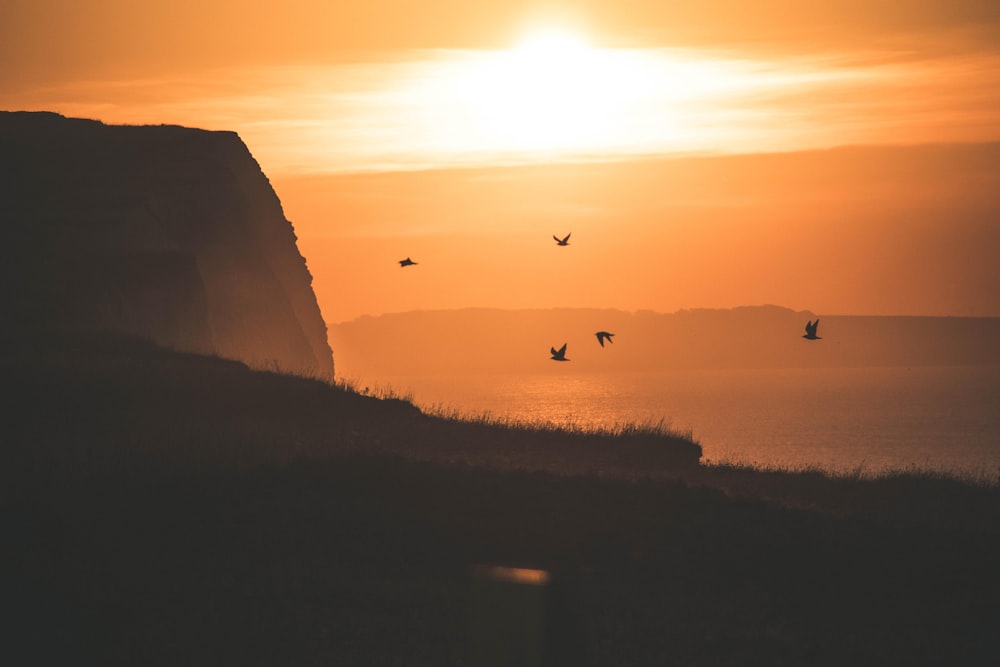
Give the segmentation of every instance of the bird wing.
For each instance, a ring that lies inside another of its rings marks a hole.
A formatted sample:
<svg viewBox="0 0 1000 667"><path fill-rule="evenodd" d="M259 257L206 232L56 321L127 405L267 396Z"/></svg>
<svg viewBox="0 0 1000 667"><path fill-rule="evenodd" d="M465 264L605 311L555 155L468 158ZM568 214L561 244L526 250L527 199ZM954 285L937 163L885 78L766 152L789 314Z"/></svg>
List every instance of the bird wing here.
<svg viewBox="0 0 1000 667"><path fill-rule="evenodd" d="M563 244L564 243L568 242L569 239L571 235L571 233L566 235L566 237L562 239Z"/></svg>
<svg viewBox="0 0 1000 667"><path fill-rule="evenodd" d="M563 357L565 353L567 348L567 343L564 343L562 347L558 350L558 355Z"/></svg>

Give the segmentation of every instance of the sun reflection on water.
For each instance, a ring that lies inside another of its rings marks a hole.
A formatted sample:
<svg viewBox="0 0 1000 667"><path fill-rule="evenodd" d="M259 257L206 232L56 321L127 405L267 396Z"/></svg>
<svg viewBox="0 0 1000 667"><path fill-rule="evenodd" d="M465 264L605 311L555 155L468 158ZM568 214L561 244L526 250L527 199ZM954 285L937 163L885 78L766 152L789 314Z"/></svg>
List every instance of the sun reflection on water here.
<svg viewBox="0 0 1000 667"><path fill-rule="evenodd" d="M453 376L390 378L392 386L411 391L415 402L426 409L470 417L487 413L498 420L614 431L624 423L659 424L681 433L690 432L703 447L704 460L716 463L742 463L784 468L819 468L841 472L926 469L995 480L1000 471L1000 448L996 440L1000 419L992 398L1000 393L1000 369L992 367L702 370L653 373Z"/></svg>

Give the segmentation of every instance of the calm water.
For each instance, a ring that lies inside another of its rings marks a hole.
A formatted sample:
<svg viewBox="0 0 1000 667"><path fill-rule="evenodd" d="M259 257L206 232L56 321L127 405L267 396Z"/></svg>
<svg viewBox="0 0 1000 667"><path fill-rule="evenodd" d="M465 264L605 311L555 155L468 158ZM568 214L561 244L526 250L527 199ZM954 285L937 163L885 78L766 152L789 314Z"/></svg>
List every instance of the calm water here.
<svg viewBox="0 0 1000 667"><path fill-rule="evenodd" d="M625 421L667 421L675 428L692 431L710 462L752 463L785 467L819 466L827 470L872 472L922 468L995 479L1000 475L1000 367L916 367L906 368L739 370L704 370L612 375L549 375L411 376L379 379L378 385L409 393L421 408L455 408L464 413L488 413L528 421L544 421L588 426L611 425Z"/></svg>

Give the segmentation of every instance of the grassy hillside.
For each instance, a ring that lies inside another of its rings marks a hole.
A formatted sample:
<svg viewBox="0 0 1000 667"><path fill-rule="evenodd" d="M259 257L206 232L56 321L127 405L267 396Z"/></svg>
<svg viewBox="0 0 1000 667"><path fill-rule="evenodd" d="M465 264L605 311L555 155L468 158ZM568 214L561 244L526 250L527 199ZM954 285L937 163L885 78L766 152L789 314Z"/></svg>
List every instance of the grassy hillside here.
<svg viewBox="0 0 1000 667"><path fill-rule="evenodd" d="M5 414L0 519L6 528L1 570L7 616L5 650L20 664L266 665L477 664L501 650L491 643L509 630L526 652L516 665L538 656L550 664L704 665L991 664L1000 644L993 631L1000 594L1000 490L933 476L900 476L869 480L698 466L699 447L678 436L639 430L618 437L511 428L428 417L403 401L374 399L310 380L279 375L212 358L172 353L138 343L91 339L21 342L2 361ZM552 580L533 594L477 576L483 563L546 570ZM531 643L535 618L544 644Z"/></svg>

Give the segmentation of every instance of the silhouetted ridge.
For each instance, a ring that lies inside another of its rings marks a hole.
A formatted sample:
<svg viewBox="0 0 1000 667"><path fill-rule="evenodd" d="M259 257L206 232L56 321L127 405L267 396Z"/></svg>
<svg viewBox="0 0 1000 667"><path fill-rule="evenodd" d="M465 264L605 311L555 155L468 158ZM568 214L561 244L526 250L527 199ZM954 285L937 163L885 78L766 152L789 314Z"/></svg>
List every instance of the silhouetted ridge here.
<svg viewBox="0 0 1000 667"><path fill-rule="evenodd" d="M339 351L338 368L343 377L382 377L442 373L571 372L632 372L704 368L818 368L822 367L1000 365L1000 318L822 315L821 340L812 345L802 338L804 323L820 318L816 313L766 305L719 309L690 309L668 314L645 311L630 312L608 309L562 308L543 310L506 310L475 308L440 311L416 311L363 317L330 325L331 344ZM542 351L567 341L574 364L550 364ZM597 326L615 334L614 346L593 344Z"/></svg>
<svg viewBox="0 0 1000 667"><path fill-rule="evenodd" d="M104 331L137 336L181 350L221 355L277 370L333 378L333 363L325 328L311 286L311 278L277 196L251 154L235 133L206 131L175 126L108 126L94 120L68 119L53 113L0 112L0 207L2 211L3 307L9 335L41 330Z"/></svg>

